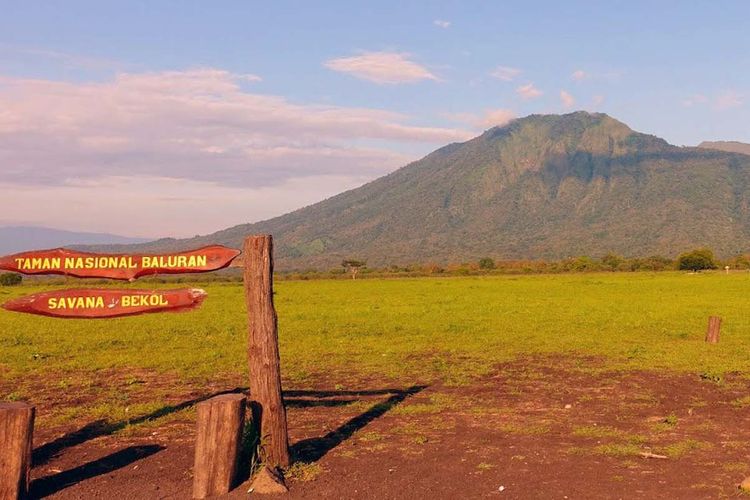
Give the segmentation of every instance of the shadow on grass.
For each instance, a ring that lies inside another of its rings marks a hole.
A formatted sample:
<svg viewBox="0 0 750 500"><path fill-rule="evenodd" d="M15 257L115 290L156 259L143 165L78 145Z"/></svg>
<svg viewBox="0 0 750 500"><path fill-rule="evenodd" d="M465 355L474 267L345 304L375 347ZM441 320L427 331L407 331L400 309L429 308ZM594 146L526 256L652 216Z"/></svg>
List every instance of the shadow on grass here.
<svg viewBox="0 0 750 500"><path fill-rule="evenodd" d="M339 396L356 396L391 395L384 401L376 403L365 412L352 418L336 429L321 437L307 439L299 441L291 447L293 461L308 462L316 462L334 448L349 438L356 432L382 416L399 403L423 390L427 386L414 386L404 390L396 389L358 391L286 391L285 395L303 396L324 398ZM358 400L344 400L344 404L350 404Z"/></svg>
<svg viewBox="0 0 750 500"><path fill-rule="evenodd" d="M53 494L82 481L123 468L137 461L155 454L166 448L158 445L145 445L143 446L132 446L74 468L55 474L34 480L30 486L30 498L42 498Z"/></svg>

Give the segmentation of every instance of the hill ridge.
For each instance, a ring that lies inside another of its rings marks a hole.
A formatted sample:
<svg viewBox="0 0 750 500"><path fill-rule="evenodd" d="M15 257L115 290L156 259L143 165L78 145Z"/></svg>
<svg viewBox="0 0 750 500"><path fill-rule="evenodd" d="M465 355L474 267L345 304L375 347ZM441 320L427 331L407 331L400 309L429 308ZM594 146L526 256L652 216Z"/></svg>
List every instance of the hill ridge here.
<svg viewBox="0 0 750 500"><path fill-rule="evenodd" d="M720 256L742 252L750 241L749 214L750 156L716 150L675 146L656 136L638 132L606 114L580 111L562 115L530 115L490 129L465 142L449 144L375 181L273 219L231 227L209 235L183 240L163 240L127 249L171 250L212 243L239 246L244 235L252 233L270 233L275 235L277 260L280 268L334 267L344 258L365 259L372 265L404 264L414 262L462 262L486 256L501 259L562 258L575 255L601 255L610 251L629 256L672 255L695 246L712 246Z"/></svg>

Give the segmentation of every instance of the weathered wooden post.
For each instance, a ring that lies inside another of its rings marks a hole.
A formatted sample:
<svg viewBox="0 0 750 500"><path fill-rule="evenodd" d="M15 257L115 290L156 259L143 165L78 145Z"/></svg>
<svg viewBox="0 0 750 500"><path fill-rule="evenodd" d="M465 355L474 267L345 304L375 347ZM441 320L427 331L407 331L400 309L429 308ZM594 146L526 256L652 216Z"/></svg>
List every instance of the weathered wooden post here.
<svg viewBox="0 0 750 500"><path fill-rule="evenodd" d="M224 394L202 402L197 405L196 443L194 465L193 498L200 499L228 493L236 483L239 457L245 418L245 396L241 394Z"/></svg>
<svg viewBox="0 0 750 500"><path fill-rule="evenodd" d="M708 343L715 344L719 342L719 338L722 319L717 316L710 316L709 319L705 340Z"/></svg>
<svg viewBox="0 0 750 500"><path fill-rule="evenodd" d="M286 413L282 398L277 325L277 318L273 301L273 241L271 235L250 236L245 239L243 248L244 260L244 282L249 324L248 347L250 402L254 422L260 431L261 459L270 468L288 467L290 462Z"/></svg>
<svg viewBox="0 0 750 500"><path fill-rule="evenodd" d="M28 494L32 452L32 445L35 411L35 407L30 404L22 402L6 402L0 404L0 500L14 500L26 498Z"/></svg>

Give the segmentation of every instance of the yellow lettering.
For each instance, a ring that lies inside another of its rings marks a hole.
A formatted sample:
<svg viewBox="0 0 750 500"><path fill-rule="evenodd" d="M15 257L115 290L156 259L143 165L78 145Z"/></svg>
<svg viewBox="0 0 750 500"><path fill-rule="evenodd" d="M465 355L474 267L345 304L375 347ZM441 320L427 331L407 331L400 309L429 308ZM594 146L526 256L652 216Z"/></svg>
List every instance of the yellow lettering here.
<svg viewBox="0 0 750 500"><path fill-rule="evenodd" d="M57 302L56 298L52 297L54 298L49 298L48 301L47 305L48 309L53 310L57 308Z"/></svg>

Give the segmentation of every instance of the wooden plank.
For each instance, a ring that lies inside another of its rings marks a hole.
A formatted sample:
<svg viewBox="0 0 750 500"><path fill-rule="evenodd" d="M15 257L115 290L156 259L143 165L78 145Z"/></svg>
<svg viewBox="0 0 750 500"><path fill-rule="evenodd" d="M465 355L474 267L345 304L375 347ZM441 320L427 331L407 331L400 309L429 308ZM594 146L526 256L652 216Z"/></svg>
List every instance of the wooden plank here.
<svg viewBox="0 0 750 500"><path fill-rule="evenodd" d="M6 402L0 404L0 500L14 500L26 498L29 488L29 482L32 459L32 445L35 410L34 406L21 402Z"/></svg>
<svg viewBox="0 0 750 500"><path fill-rule="evenodd" d="M722 318L715 316L710 316L709 318L707 330L705 340L708 343L715 344L719 342L720 333Z"/></svg>
<svg viewBox="0 0 750 500"><path fill-rule="evenodd" d="M108 318L160 312L173 312L190 310L199 307L207 295L204 290L196 288L185 288L166 290L106 289L79 289L42 292L11 300L1 305L5 310L61 318Z"/></svg>
<svg viewBox="0 0 750 500"><path fill-rule="evenodd" d="M245 418L245 396L241 394L224 394L197 404L196 443L193 476L193 498L200 499L228 493L235 485L238 471L238 464Z"/></svg>
<svg viewBox="0 0 750 500"><path fill-rule="evenodd" d="M254 421L259 428L262 446L260 459L272 467L287 467L290 463L287 422L285 409L282 399L277 324L277 317L273 301L273 239L269 234L245 238L243 249L245 262L244 279L249 328L248 341L249 382L251 405Z"/></svg>
<svg viewBox="0 0 750 500"><path fill-rule="evenodd" d="M0 269L31 275L55 274L83 278L106 278L124 280L133 280L143 276L161 274L195 273L215 271L227 267L239 255L240 251L218 245L214 245L188 251L166 254L101 254L76 251L62 248L19 253L8 256L0 257Z"/></svg>

